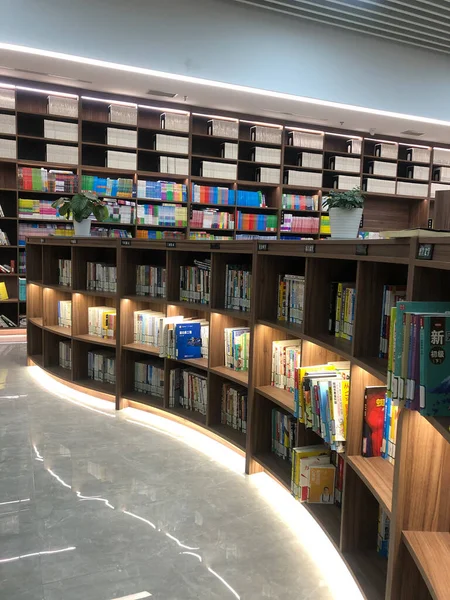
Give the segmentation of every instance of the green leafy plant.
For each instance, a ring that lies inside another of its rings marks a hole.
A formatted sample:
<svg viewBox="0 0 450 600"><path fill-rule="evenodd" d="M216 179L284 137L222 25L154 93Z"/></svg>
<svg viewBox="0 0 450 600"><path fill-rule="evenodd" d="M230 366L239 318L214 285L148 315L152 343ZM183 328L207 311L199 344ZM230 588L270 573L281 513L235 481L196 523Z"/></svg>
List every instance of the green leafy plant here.
<svg viewBox="0 0 450 600"><path fill-rule="evenodd" d="M99 199L94 193L86 192L75 194L72 198L62 197L52 203L53 208L59 209L59 214L69 219L73 218L76 222L81 222L85 219L89 218L91 214L94 214L96 221L103 221L107 219L109 215L108 210L104 202Z"/></svg>
<svg viewBox="0 0 450 600"><path fill-rule="evenodd" d="M364 196L358 187L356 187L351 190L345 191L330 190L328 197L323 200L324 207L328 210L331 208L338 208L350 210L359 208L363 208L364 202Z"/></svg>

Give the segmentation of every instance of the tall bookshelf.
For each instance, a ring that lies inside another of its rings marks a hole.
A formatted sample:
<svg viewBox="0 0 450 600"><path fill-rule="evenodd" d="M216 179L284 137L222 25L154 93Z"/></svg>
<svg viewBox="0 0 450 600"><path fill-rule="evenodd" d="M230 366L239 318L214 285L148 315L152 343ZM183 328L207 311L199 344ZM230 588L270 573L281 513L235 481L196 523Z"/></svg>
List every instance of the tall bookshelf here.
<svg viewBox="0 0 450 600"><path fill-rule="evenodd" d="M239 239L245 236L256 237L267 241L327 237L319 232L318 223L323 214L322 199L335 184L335 178L342 175L356 178L354 182L364 188L366 179L379 180L394 184L393 193L367 192L362 230L367 231L426 226L433 215L433 199L436 189L450 189L450 183L432 182L439 164L448 164L442 158L450 155L450 144L435 149L432 142L419 144L398 138L376 140L364 133L335 129L327 131L311 130L310 126L275 120L269 124L260 122L258 117L189 106L154 102L152 106L141 104L141 99L113 96L104 100L97 93L71 88L41 86L42 92L27 88L26 82L11 79L3 90L13 93L13 104L0 109L0 115L14 117L15 133L2 133L4 126L0 126L0 139L16 142L14 157L2 158L5 154L0 150L0 200L5 216L0 218L0 229L8 234L11 246L0 246L0 265L15 260L16 272L10 275L0 274L0 281L7 284L9 300L0 302L0 311L17 324L26 313L26 305L18 299L18 287L19 265L24 265L23 227L58 226L62 234L68 222L43 214L24 214L19 211L19 199L50 201L69 193L19 189L19 168L28 168L69 171L78 177L76 192L83 190L83 175L115 179L122 178L131 182L132 191L119 199L130 203L135 215L140 211L173 210L175 205L184 222L152 224L141 222L135 218L92 224L103 233L135 237L153 235L168 239L211 238ZM219 187L232 192L257 192L264 198L264 206L243 206L236 195L230 205L195 202L192 185ZM187 186L185 197L176 201L138 195L137 181L148 182L166 181ZM154 137L159 134L180 138L188 149L183 153L155 150ZM75 113L59 114L49 112L48 97L56 94L76 103ZM234 166L235 175L230 178L204 176L202 165L206 162ZM183 174L161 172L160 157L187 159L187 168ZM107 143L110 128L136 136L135 147ZM136 155L136 164L131 167L120 163L108 168L105 154L109 151L125 153L124 160L131 154ZM234 138L222 133L211 135L207 124L213 119L225 123L234 123L237 129ZM205 218L205 211L218 211L228 228L204 227L194 217ZM135 110L136 118L130 125L110 118L110 106ZM162 114L184 115L187 125L184 131L162 127ZM307 172L320 178L317 184L285 183L287 171L300 174ZM69 140L47 131L45 123L76 127L76 137ZM396 193L398 182L422 184L427 188L421 195ZM278 141L253 141L252 136L253 127L263 127L276 133ZM407 148L429 148L431 161L408 160ZM374 156L375 146L381 142L396 147L395 159ZM374 175L369 172L373 160L394 166L392 175ZM252 156L254 147L264 150L278 152L279 160L271 163ZM352 172L331 168L338 157L357 160ZM320 142L317 148L303 147L292 134L312 135ZM426 179L406 179L409 167L429 167ZM272 184L256 181L259 168L270 168L276 173ZM306 153L316 155L315 167L299 166L299 155ZM287 230L297 216L316 220L304 222L305 231ZM63 147L54 163L47 160L47 144ZM286 194L316 198L310 204L294 205ZM232 158L221 157L223 144L233 145ZM255 223L258 216L268 218L268 231ZM119 198L103 195L115 207ZM66 150L73 157L62 159Z"/></svg>
<svg viewBox="0 0 450 600"><path fill-rule="evenodd" d="M433 244L432 260L421 261L417 239L292 242L240 241L160 241L71 238L66 240L54 238L29 238L27 248L28 296L28 356L30 364L37 364L56 378L113 402L118 410L128 406L160 414L195 426L245 455L247 474L265 471L290 491L290 464L271 452L271 416L273 407L288 415L294 415L293 393L270 386L272 341L302 339L302 365L315 365L337 360L350 360L350 390L342 509L334 505L304 504L340 553L368 600L405 600L413 598L445 598L447 569L436 569L432 557L449 562L450 512L448 496L450 445L450 419L423 418L418 412L403 410L399 420L395 466L382 458L364 458L361 454L365 386L386 384L387 360L377 357L384 284L406 284L407 300L450 300L450 292L445 283L450 266L450 241L442 237L419 241ZM159 356L159 348L134 341L134 312L149 309L169 316L199 317L209 322L208 358L178 360ZM356 282L357 301L352 342L328 334L330 284L338 278ZM206 414L170 404L170 370L184 367L191 369L207 382ZM287 272L305 277L304 320L296 325L277 320L278 274ZM180 301L180 267L211 261L209 300L206 304ZM226 265L246 265L252 274L250 311L226 308L225 283ZM223 384L230 384L248 392L247 432L243 433L221 422L221 392ZM228 327L250 328L249 371L237 371L224 364L224 329ZM136 265L153 265L166 269L166 292L163 298L137 295ZM117 310L117 331L115 340L88 335L88 307L107 306ZM135 363L149 360L164 373L163 393L159 395L134 390ZM87 261L107 263L117 268L117 288L116 292L93 291L87 287ZM117 378L115 385L88 378L88 352L100 349L115 357ZM378 514L380 505L392 519L388 561L376 553ZM57 319L57 303L61 300L72 300L72 328L60 328ZM58 260L71 260L73 278L69 287L58 284ZM318 436L300 423L297 428L297 445L322 443ZM58 351L61 340L71 347L72 361L70 368L60 366Z"/></svg>

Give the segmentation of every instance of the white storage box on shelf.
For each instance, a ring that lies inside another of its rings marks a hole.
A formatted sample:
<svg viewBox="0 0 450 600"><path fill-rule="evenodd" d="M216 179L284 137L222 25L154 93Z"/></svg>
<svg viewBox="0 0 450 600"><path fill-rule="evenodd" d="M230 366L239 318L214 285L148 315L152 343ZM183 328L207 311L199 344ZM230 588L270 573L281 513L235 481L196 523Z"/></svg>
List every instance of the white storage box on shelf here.
<svg viewBox="0 0 450 600"><path fill-rule="evenodd" d="M450 182L450 167L441 166L437 168L435 168L433 173L433 177L436 181L445 182Z"/></svg>
<svg viewBox="0 0 450 600"><path fill-rule="evenodd" d="M78 123L68 123L60 121L56 121L45 119L44 122L44 137L50 139L78 142Z"/></svg>
<svg viewBox="0 0 450 600"><path fill-rule="evenodd" d="M74 98L70 98L61 96L56 96L48 95L47 111L49 115L63 116L73 118L78 118L78 99Z"/></svg>
<svg viewBox="0 0 450 600"><path fill-rule="evenodd" d="M189 150L189 138L185 137L162 134L156 134L154 137L154 149L159 151L179 153L180 154L188 154Z"/></svg>
<svg viewBox="0 0 450 600"><path fill-rule="evenodd" d="M116 123L133 126L137 126L137 107L131 106L127 106L115 104L111 104L109 107L109 122Z"/></svg>
<svg viewBox="0 0 450 600"><path fill-rule="evenodd" d="M212 178L227 179L235 180L237 177L237 165L226 163L221 163L209 161L201 161L201 173L202 177Z"/></svg>
<svg viewBox="0 0 450 600"><path fill-rule="evenodd" d="M450 184L445 184L437 182L431 182L430 189L430 197L435 199L435 195L437 191L450 191Z"/></svg>
<svg viewBox="0 0 450 600"><path fill-rule="evenodd" d="M230 121L219 119L212 119L208 121L208 134L213 136L230 138L237 139L239 135L239 126L238 122Z"/></svg>
<svg viewBox="0 0 450 600"><path fill-rule="evenodd" d="M356 177L344 175L339 175L334 178L334 188L341 190L350 190L356 187L360 187L360 177Z"/></svg>
<svg viewBox="0 0 450 600"><path fill-rule="evenodd" d="M111 150L107 150L106 155L106 166L109 168L115 168L124 169L132 171L136 171L137 165L137 155L134 153L115 151Z"/></svg>
<svg viewBox="0 0 450 600"><path fill-rule="evenodd" d="M309 187L313 189L322 187L322 173L318 173L305 171L294 171L289 169L285 171L284 178L284 183L288 185L298 185L304 187Z"/></svg>
<svg viewBox="0 0 450 600"><path fill-rule="evenodd" d="M363 182L363 189L368 192L373 193L391 194L395 195L396 191L396 182L392 180L387 180L367 178Z"/></svg>
<svg viewBox="0 0 450 600"><path fill-rule="evenodd" d="M14 135L16 132L16 119L15 115L0 114L0 134L9 134Z"/></svg>
<svg viewBox="0 0 450 600"><path fill-rule="evenodd" d="M323 155L318 153L302 152L298 154L298 166L307 167L305 168L322 169L323 167Z"/></svg>
<svg viewBox="0 0 450 600"><path fill-rule="evenodd" d="M0 158L12 159L16 159L16 140L11 140L0 138Z"/></svg>
<svg viewBox="0 0 450 600"><path fill-rule="evenodd" d="M288 143L293 146L306 148L313 149L322 150L324 142L324 136L321 134L317 134L300 131L292 131L288 133Z"/></svg>
<svg viewBox="0 0 450 600"><path fill-rule="evenodd" d="M78 164L78 147L67 146L52 144L46 144L46 158L47 162L57 163L72 164Z"/></svg>
<svg viewBox="0 0 450 600"><path fill-rule="evenodd" d="M369 174L396 178L397 174L397 164L395 163L379 161L373 161L369 163Z"/></svg>
<svg viewBox="0 0 450 600"><path fill-rule="evenodd" d="M362 140L360 139L351 139L347 141L347 150L349 153L356 154L361 154L362 150Z"/></svg>
<svg viewBox="0 0 450 600"><path fill-rule="evenodd" d="M159 160L160 173L168 173L180 175L189 175L189 159L184 158L161 156Z"/></svg>
<svg viewBox="0 0 450 600"><path fill-rule="evenodd" d="M0 88L0 108L4 109L15 110L15 89L6 89Z"/></svg>
<svg viewBox="0 0 450 600"><path fill-rule="evenodd" d="M133 130L122 129L110 127L107 127L107 144L117 146L127 147L137 149L137 131Z"/></svg>
<svg viewBox="0 0 450 600"><path fill-rule="evenodd" d="M262 183L280 184L280 177L281 173L280 169L271 168L265 167L259 167L256 171L256 180Z"/></svg>
<svg viewBox="0 0 450 600"><path fill-rule="evenodd" d="M182 132L189 132L190 115L186 114L182 114L174 113L167 112L160 115L161 129L164 129Z"/></svg>
<svg viewBox="0 0 450 600"><path fill-rule="evenodd" d="M406 159L415 162L430 163L431 159L431 148L422 148L412 147L407 149L406 154Z"/></svg>
<svg viewBox="0 0 450 600"><path fill-rule="evenodd" d="M281 164L281 149L273 148L258 147L254 147L251 151L251 159L255 162L275 164Z"/></svg>
<svg viewBox="0 0 450 600"><path fill-rule="evenodd" d="M397 189L396 191L397 195L403 195L408 196L421 197L425 198L428 197L428 184L402 182L398 181L397 184Z"/></svg>
<svg viewBox="0 0 450 600"><path fill-rule="evenodd" d="M430 176L430 167L420 166L415 165L407 166L407 177L416 180L421 180L428 181Z"/></svg>
<svg viewBox="0 0 450 600"><path fill-rule="evenodd" d="M440 148L433 148L433 164L436 165L443 165L450 166L450 148L449 150Z"/></svg>
<svg viewBox="0 0 450 600"><path fill-rule="evenodd" d="M393 143L377 143L374 148L374 155L381 158L394 159L398 159L398 145Z"/></svg>
<svg viewBox="0 0 450 600"><path fill-rule="evenodd" d="M282 130L274 127L257 126L253 126L250 130L251 138L252 141L275 144L281 144L282 140Z"/></svg>
<svg viewBox="0 0 450 600"><path fill-rule="evenodd" d="M356 158L336 156L332 156L329 160L329 168L333 170L351 172L360 172L360 159Z"/></svg>
<svg viewBox="0 0 450 600"><path fill-rule="evenodd" d="M226 142L221 145L221 157L223 158L237 160L238 158L238 144L230 142Z"/></svg>

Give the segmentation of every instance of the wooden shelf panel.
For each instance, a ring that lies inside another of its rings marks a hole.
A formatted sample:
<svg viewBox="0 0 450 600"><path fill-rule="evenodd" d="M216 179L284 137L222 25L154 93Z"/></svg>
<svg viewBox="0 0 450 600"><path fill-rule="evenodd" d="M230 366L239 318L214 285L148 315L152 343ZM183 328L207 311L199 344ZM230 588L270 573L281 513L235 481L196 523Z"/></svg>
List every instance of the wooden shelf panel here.
<svg viewBox="0 0 450 600"><path fill-rule="evenodd" d="M175 359L171 358L168 360L173 360L187 365L193 367L199 368L205 370L209 369L208 368L208 359L206 358L181 359Z"/></svg>
<svg viewBox="0 0 450 600"><path fill-rule="evenodd" d="M116 390L116 386L111 384L98 381L88 378L80 380L73 382L79 385L111 396L115 396Z"/></svg>
<svg viewBox="0 0 450 600"><path fill-rule="evenodd" d="M448 600L450 591L450 533L446 532L428 532L402 531L403 540L407 548L418 568L428 588L433 600Z"/></svg>
<svg viewBox="0 0 450 600"><path fill-rule="evenodd" d="M135 391L125 392L123 396L125 400L128 400L142 404L159 408L163 408L164 403L163 398L154 396L150 394L147 394Z"/></svg>
<svg viewBox="0 0 450 600"><path fill-rule="evenodd" d="M54 366L47 367L46 370L51 374L61 379L68 380L66 381L71 381L72 379L71 370L69 369L64 368L58 365L54 365Z"/></svg>
<svg viewBox="0 0 450 600"><path fill-rule="evenodd" d="M290 491L291 487L291 463L282 459L271 452L265 452L254 456L254 458L264 469L266 471L281 483L284 487Z"/></svg>
<svg viewBox="0 0 450 600"><path fill-rule="evenodd" d="M393 482L394 470L393 465L386 460L380 457L367 458L360 456L347 456L347 462L362 479L386 511L391 517L392 507Z"/></svg>
<svg viewBox="0 0 450 600"><path fill-rule="evenodd" d="M229 442L230 442L245 452L246 446L246 434L236 430L224 424L220 424L218 425L210 426L210 430L222 437Z"/></svg>
<svg viewBox="0 0 450 600"><path fill-rule="evenodd" d="M50 331L59 335L70 338L72 334L71 333L71 328L62 327L57 325L46 325L44 328L45 330Z"/></svg>
<svg viewBox="0 0 450 600"><path fill-rule="evenodd" d="M241 385L248 386L248 372L240 371L236 371L228 367L222 366L216 367L210 367L211 372L222 376L236 383Z"/></svg>
<svg viewBox="0 0 450 600"><path fill-rule="evenodd" d="M73 335L73 339L82 341L89 342L103 346L116 347L116 340L109 339L87 334L83 334L79 335Z"/></svg>
<svg viewBox="0 0 450 600"><path fill-rule="evenodd" d="M379 555L375 550L360 550L353 552L343 553L344 560L353 574L366 600L385 600L387 572L387 559Z"/></svg>
<svg viewBox="0 0 450 600"><path fill-rule="evenodd" d="M42 328L43 326L43 318L41 317L28 317L27 319L29 323L33 323L32 324Z"/></svg>
<svg viewBox="0 0 450 600"><path fill-rule="evenodd" d="M135 342L133 343L123 345L123 349L132 351L136 352L140 352L156 356L159 356L160 352L159 347L149 345L149 344Z"/></svg>
<svg viewBox="0 0 450 600"><path fill-rule="evenodd" d="M295 409L294 404L294 394L286 390L280 389L270 385L260 386L255 388L258 393L272 401L293 414Z"/></svg>

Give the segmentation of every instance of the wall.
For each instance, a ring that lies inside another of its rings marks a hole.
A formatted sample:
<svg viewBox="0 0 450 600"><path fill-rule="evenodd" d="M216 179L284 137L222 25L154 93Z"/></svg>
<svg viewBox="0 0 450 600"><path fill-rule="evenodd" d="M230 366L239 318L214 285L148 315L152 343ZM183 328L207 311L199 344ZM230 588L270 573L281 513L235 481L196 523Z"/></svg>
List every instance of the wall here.
<svg viewBox="0 0 450 600"><path fill-rule="evenodd" d="M1 0L0 41L173 72L352 104L443 119L449 119L448 102L450 91L450 59L448 55L414 48L336 28L324 26L225 0Z"/></svg>

